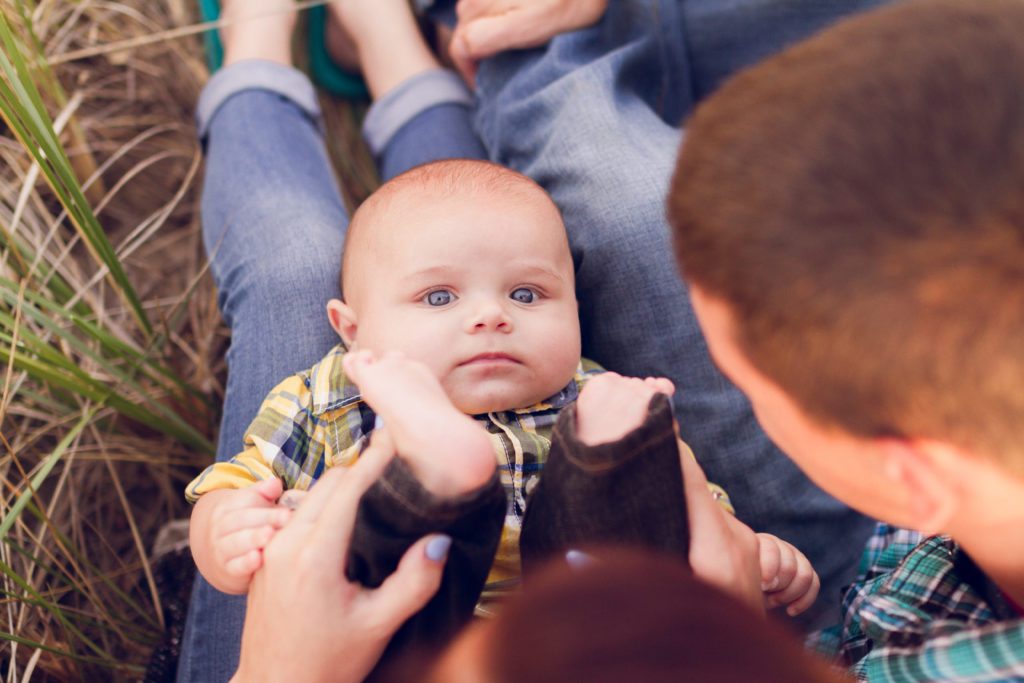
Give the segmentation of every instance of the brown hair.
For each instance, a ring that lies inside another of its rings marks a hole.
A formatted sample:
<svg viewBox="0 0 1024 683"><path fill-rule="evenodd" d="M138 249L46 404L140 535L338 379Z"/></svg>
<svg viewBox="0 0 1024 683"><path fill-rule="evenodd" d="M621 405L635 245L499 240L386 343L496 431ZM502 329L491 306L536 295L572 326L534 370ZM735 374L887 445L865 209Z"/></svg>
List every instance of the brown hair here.
<svg viewBox="0 0 1024 683"><path fill-rule="evenodd" d="M595 563L575 571L562 563L552 564L526 585L524 594L508 604L487 635L485 657L495 683L554 683L563 681L665 683L681 681L791 683L836 680L824 665L806 655L789 632L755 614L731 597L695 579L687 566L678 558L619 549L595 553Z"/></svg>
<svg viewBox="0 0 1024 683"><path fill-rule="evenodd" d="M510 599L493 620L474 623L472 633L457 638L454 647L459 656L423 650L405 654L380 680L395 682L469 680L479 683L563 683L571 680L592 683L676 683L683 680L710 683L838 683L840 676L800 647L796 637L778 623L764 619L728 595L694 578L688 567L676 556L619 548L588 549L595 561L581 568L571 568L562 561L551 562L527 582L523 593Z"/></svg>
<svg viewBox="0 0 1024 683"><path fill-rule="evenodd" d="M361 258L358 243L364 230L372 230L371 224L378 223L387 211L397 209L414 211L415 204L435 199L445 199L456 196L474 197L496 193L520 196L526 201L547 201L556 213L560 212L550 197L535 181L523 174L489 161L468 159L445 159L416 166L387 181L364 201L353 215L347 230L341 278L343 292L346 271L351 270L351 258Z"/></svg>
<svg viewBox="0 0 1024 683"><path fill-rule="evenodd" d="M1017 0L921 0L901 3L847 20L735 77L698 109L690 122L668 199L677 256L685 276L705 294L723 301L735 317L735 342L754 365L787 392L814 419L858 435L936 438L1001 460L1006 467L1024 474L1024 4Z"/></svg>

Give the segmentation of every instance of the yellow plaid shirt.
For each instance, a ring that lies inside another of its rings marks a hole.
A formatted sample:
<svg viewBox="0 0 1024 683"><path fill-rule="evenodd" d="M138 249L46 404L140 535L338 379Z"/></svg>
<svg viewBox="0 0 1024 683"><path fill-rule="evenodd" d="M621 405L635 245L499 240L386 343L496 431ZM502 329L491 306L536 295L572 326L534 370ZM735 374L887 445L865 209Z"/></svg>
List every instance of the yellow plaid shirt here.
<svg viewBox="0 0 1024 683"><path fill-rule="evenodd" d="M308 489L327 467L352 465L369 439L377 417L362 398L357 386L347 380L341 364L344 348L339 344L311 369L287 378L269 393L245 435L244 450L229 461L210 465L186 487L185 496L191 503L210 490L246 487L257 481L271 477L281 477L286 489ZM552 433L559 411L577 399L579 391L589 378L604 371L595 362L582 359L572 380L558 394L529 407L472 416L484 426L492 441L508 503L504 529L488 583L520 576L518 541L527 497L536 484L549 452ZM711 486L713 493L729 509L728 501L719 487Z"/></svg>

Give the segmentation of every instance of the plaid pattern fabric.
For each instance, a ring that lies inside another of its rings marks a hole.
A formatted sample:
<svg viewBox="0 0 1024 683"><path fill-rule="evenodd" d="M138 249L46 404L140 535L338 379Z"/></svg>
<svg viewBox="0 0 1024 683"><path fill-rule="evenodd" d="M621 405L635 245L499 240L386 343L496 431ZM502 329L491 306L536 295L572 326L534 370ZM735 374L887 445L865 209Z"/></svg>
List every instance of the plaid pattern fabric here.
<svg viewBox="0 0 1024 683"><path fill-rule="evenodd" d="M1015 611L999 590L951 539L939 535L922 539L918 533L880 524L866 550L858 582L847 591L843 601L844 620L838 654L859 680L903 682L910 681L1024 681L1024 619Z"/></svg>
<svg viewBox="0 0 1024 683"><path fill-rule="evenodd" d="M274 476L281 478L286 489L308 489L327 467L351 465L367 443L377 417L361 397L357 386L347 380L341 364L344 348L339 344L311 369L285 379L269 393L246 433L244 450L229 461L210 465L186 487L185 496L193 504L201 495L212 490L246 487L257 481ZM549 451L554 424L561 409L575 401L587 379L604 371L598 364L582 358L573 379L558 394L530 407L472 416L487 429L498 461L499 475L507 495L508 505L504 527L489 582L500 582L520 576L519 537L527 497L537 483ZM729 497L719 486L709 483L711 493L726 510L733 512Z"/></svg>
<svg viewBox="0 0 1024 683"><path fill-rule="evenodd" d="M245 435L245 449L229 461L210 465L186 487L185 496L191 503L208 491L225 488L241 488L274 475L282 479L286 489L308 489L327 467L352 465L368 440L375 424L375 414L363 400L357 387L347 380L340 362L345 349L339 344L309 370L287 378L269 393ZM535 485L548 454L554 424L561 409L576 400L579 391L590 377L604 371L595 362L582 359L572 381L558 394L527 408L496 412L473 416L487 429L498 459L500 477L509 501L506 521L491 580L511 578L519 574L518 541L526 497Z"/></svg>

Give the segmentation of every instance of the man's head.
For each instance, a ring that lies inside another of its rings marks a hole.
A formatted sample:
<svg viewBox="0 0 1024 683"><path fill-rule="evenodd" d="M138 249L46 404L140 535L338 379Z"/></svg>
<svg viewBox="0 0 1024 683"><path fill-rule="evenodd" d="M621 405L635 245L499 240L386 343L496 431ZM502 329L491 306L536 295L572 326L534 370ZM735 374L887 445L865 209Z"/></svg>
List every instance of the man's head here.
<svg viewBox="0 0 1024 683"><path fill-rule="evenodd" d="M668 202L678 258L691 287L695 308L717 361L749 395L768 433L820 484L860 508L885 517L892 501L872 503L870 485L849 472L858 462L830 452L829 438L839 435L852 452L867 443L898 448L911 442L941 444L1024 476L1024 164L1024 5L1016 0L933 0L903 3L850 19L734 78L697 110L689 125Z"/></svg>
<svg viewBox="0 0 1024 683"><path fill-rule="evenodd" d="M387 680L459 683L546 683L578 680L599 683L629 680L648 682L699 680L820 683L839 680L826 667L803 652L784 628L759 618L733 597L695 578L689 568L674 557L610 548L593 550L596 561L578 569L554 560L532 577L528 589L507 602L496 619L479 621L463 631L432 665L415 658L403 663Z"/></svg>
<svg viewBox="0 0 1024 683"><path fill-rule="evenodd" d="M571 380L581 354L573 265L560 212L546 193L529 178L505 168L483 161L449 160L419 166L387 182L362 205L354 215L347 235L342 274L343 303L335 300L328 305L329 319L350 349L398 350L432 368L456 407L468 414L524 407L555 394Z"/></svg>

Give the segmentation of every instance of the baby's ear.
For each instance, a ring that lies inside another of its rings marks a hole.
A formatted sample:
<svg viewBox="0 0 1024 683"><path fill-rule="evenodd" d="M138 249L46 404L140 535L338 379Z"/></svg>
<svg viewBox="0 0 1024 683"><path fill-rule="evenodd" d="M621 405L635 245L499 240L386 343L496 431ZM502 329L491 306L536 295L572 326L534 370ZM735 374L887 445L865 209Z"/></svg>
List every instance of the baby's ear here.
<svg viewBox="0 0 1024 683"><path fill-rule="evenodd" d="M353 351L356 343L357 319L354 310L342 301L338 299L331 299L326 306L329 321L333 329L338 333L348 350Z"/></svg>

